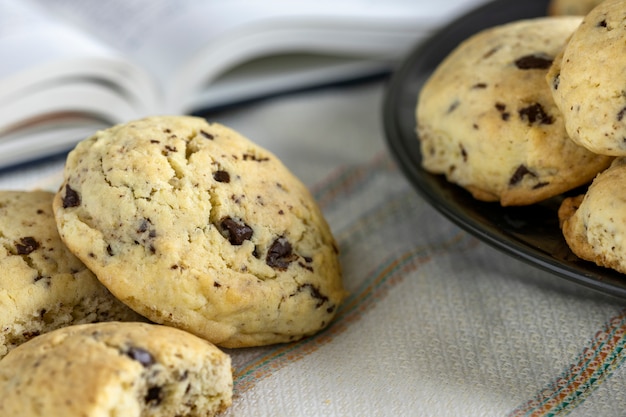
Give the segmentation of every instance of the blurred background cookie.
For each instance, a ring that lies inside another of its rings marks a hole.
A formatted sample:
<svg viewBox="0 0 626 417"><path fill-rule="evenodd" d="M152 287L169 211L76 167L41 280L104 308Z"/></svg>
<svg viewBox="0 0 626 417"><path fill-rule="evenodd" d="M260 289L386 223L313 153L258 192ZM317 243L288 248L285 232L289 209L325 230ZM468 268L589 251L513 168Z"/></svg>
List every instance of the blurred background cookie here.
<svg viewBox="0 0 626 417"><path fill-rule="evenodd" d="M550 72L548 80L556 104L562 113L566 129L573 141L595 153L607 155L620 156L626 155L626 93L623 80L626 73L626 28L624 21L626 14L626 0L605 0L585 16L583 21L572 35L563 52L563 57Z"/></svg>
<svg viewBox="0 0 626 417"><path fill-rule="evenodd" d="M477 199L485 201L498 201L504 206L533 204L588 182L600 171L607 167L612 158L597 155L571 141L565 129L560 111L555 104L545 78L555 56L561 51L567 40L581 22L582 17L544 17L514 22L486 29L461 43L438 67L427 81L420 93L416 110L417 132L420 142L423 168L430 172L445 175L448 180L465 188Z"/></svg>

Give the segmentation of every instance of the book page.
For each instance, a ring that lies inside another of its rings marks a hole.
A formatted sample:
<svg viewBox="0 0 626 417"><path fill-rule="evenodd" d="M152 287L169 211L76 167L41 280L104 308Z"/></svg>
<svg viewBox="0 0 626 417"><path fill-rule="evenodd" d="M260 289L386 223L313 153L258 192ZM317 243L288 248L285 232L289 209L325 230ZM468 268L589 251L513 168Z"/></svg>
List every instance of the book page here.
<svg viewBox="0 0 626 417"><path fill-rule="evenodd" d="M70 84L72 79L82 83L88 80L95 83L106 84L139 105L144 100L155 100L155 87L143 71L128 62L119 52L94 38L81 32L76 28L50 18L37 5L25 0L0 0L0 90L0 105L10 103L34 92L40 92L61 83ZM3 114L3 118L11 118L10 114Z"/></svg>
<svg viewBox="0 0 626 417"><path fill-rule="evenodd" d="M324 55L347 55L360 59L382 59L397 58L420 36L482 0L441 0L435 3L430 0L391 0L382 2L371 0L303 0L295 2L286 0L255 1L249 0L232 0L225 2L190 0L114 0L95 2L72 0L35 0L44 7L73 23L136 60L138 64L151 71L168 95L170 101L178 102L203 86L208 86L231 68L246 61L270 55L296 52L317 53ZM170 110L175 111L177 106L170 106Z"/></svg>

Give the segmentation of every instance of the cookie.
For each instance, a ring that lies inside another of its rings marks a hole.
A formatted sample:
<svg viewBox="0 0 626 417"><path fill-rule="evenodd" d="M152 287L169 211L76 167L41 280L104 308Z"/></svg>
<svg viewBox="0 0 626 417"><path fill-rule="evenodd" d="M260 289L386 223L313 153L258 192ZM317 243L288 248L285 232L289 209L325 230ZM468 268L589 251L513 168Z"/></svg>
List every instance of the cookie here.
<svg viewBox="0 0 626 417"><path fill-rule="evenodd" d="M584 16L592 10L596 6L600 4L604 0L551 0L548 4L548 14L553 16L568 15Z"/></svg>
<svg viewBox="0 0 626 417"><path fill-rule="evenodd" d="M52 210L53 193L45 191L1 191L0 196L0 238L1 244L0 261L3 271L0 278L0 357L4 356L15 347L35 336L66 325L112 320L141 320L140 316L119 301L99 282L91 271L65 247L58 233Z"/></svg>
<svg viewBox="0 0 626 417"><path fill-rule="evenodd" d="M626 180L626 158L620 157L615 159L611 166L596 177L584 195L568 198L564 200L559 209L558 215L563 235L572 252L580 258L626 274L626 196L623 185Z"/></svg>
<svg viewBox="0 0 626 417"><path fill-rule="evenodd" d="M233 382L230 357L208 342L181 330L154 324L131 322L109 322L69 326L37 337L13 350L0 361L0 415L29 417L108 416L138 416L167 417L176 416L203 417L212 416L225 409L232 403Z"/></svg>
<svg viewBox="0 0 626 417"><path fill-rule="evenodd" d="M231 129L199 118L180 116L164 116L142 119L101 131L79 143L68 156L63 183L53 203L60 234L69 248L88 265L100 280L116 297L153 321L187 330L223 347L243 347L293 341L314 333L329 325L345 295L336 243L323 214L306 187L272 154Z"/></svg>
<svg viewBox="0 0 626 417"><path fill-rule="evenodd" d="M626 92L623 86L622 80L626 71L626 58L624 45L626 41L626 27L623 23L625 16L626 0L606 0L587 14L581 24L572 35L563 52L562 59L555 62L555 67L550 70L547 78L556 104L562 113L566 129L572 140L593 152L604 155L621 156L626 155Z"/></svg>
<svg viewBox="0 0 626 417"><path fill-rule="evenodd" d="M477 200L499 202L502 206L527 205L541 201L588 182L601 170L607 167L612 158L597 155L572 142L567 135L560 112L554 102L545 78L553 59L562 49L567 39L580 23L581 17L544 17L513 22L483 30L464 41L443 60L427 80L420 92L416 109L417 133L420 143L423 168L428 172L445 175L447 180L467 189Z"/></svg>

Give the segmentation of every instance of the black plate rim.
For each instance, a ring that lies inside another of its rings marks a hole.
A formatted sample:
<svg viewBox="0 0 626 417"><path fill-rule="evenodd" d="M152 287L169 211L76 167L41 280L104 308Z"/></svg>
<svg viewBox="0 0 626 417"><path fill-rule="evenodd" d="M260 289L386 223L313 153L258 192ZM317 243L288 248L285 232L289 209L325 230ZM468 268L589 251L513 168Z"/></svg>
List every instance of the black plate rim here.
<svg viewBox="0 0 626 417"><path fill-rule="evenodd" d="M417 136L409 137L402 133L402 119L399 106L410 92L406 89L407 81L415 81L415 68L421 57L441 45L459 44L464 38L454 39L454 30L461 25L467 26L469 22L479 22L487 14L502 22L541 15L534 12L526 13L524 7L530 4L537 10L547 10L547 0L535 0L517 3L509 0L495 0L470 11L439 30L428 38L418 43L393 73L386 88L383 100L383 125L387 146L401 171L418 193L439 212L455 224L486 243L502 252L568 280L606 294L626 299L626 276L623 281L619 273L584 261L574 264L563 261L550 255L514 236L506 235L494 225L478 224L466 213L451 206L432 185L431 179L436 176L424 171L414 157L416 153ZM414 95L413 105L417 105L417 96ZM466 192L459 187L450 185L459 188L459 192ZM483 29L476 26L475 31Z"/></svg>

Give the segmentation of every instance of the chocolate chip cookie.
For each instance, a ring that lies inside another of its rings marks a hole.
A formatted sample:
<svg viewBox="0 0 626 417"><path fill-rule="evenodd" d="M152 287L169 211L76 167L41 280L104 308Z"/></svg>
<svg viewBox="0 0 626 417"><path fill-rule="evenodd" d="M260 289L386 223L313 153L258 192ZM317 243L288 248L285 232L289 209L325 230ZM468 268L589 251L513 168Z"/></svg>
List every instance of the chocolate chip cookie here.
<svg viewBox="0 0 626 417"><path fill-rule="evenodd" d="M626 157L620 157L615 159L611 166L596 177L584 195L566 198L561 205L558 213L562 231L568 245L574 254L581 258L595 263L600 266L614 269L622 273L626 273L626 194L624 190L624 184L626 180Z"/></svg>
<svg viewBox="0 0 626 417"><path fill-rule="evenodd" d="M626 0L605 0L585 16L583 21L572 35L563 52L561 60L555 62L555 67L550 71L548 79L555 102L562 113L567 131L573 141L595 153L606 155L626 156L626 90L622 81L626 72L626 28L624 24L626 5Z"/></svg>
<svg viewBox="0 0 626 417"><path fill-rule="evenodd" d="M581 22L582 17L544 17L512 22L483 30L463 42L442 61L422 88L418 98L416 117L424 170L445 175L448 180L464 187L478 200L499 202L504 206L533 204L588 182L600 171L607 167L612 158L598 155L571 141L565 129L561 113L555 104L545 76L554 58L563 48L567 40Z"/></svg>
<svg viewBox="0 0 626 417"><path fill-rule="evenodd" d="M271 153L229 128L200 118L180 116L161 116L134 121L98 132L80 143L68 156L63 183L53 203L60 234L68 246L116 297L153 321L186 330L223 347L241 347L293 341L315 333L330 323L345 295L336 243L323 214L306 187Z"/></svg>
<svg viewBox="0 0 626 417"><path fill-rule="evenodd" d="M86 266L65 247L58 233L52 210L53 193L45 191L1 191L0 196L0 240L1 244L0 261L2 272L0 278L0 359L14 348L35 336L67 325L112 320L142 320L141 316L116 299L96 278Z"/></svg>
<svg viewBox="0 0 626 417"><path fill-rule="evenodd" d="M109 322L69 326L37 337L13 350L0 361L0 415L32 417L105 416L138 416L167 417L178 416L201 417L213 416L231 405L233 385L230 357L208 342L181 330L153 324L125 322Z"/></svg>

